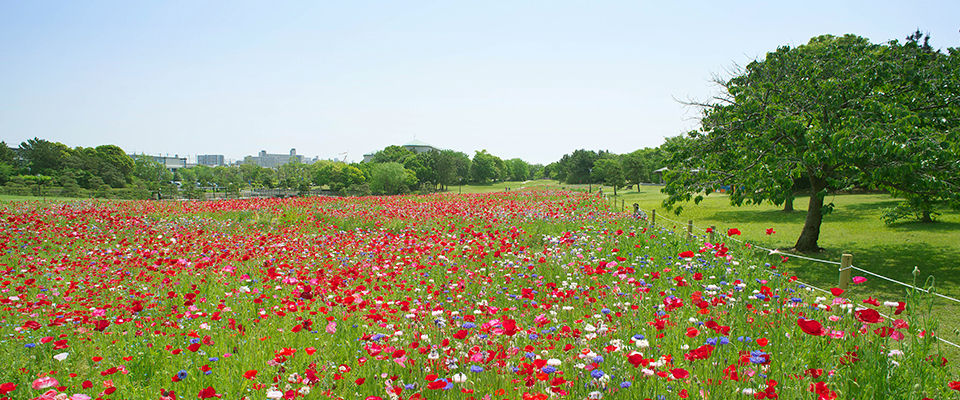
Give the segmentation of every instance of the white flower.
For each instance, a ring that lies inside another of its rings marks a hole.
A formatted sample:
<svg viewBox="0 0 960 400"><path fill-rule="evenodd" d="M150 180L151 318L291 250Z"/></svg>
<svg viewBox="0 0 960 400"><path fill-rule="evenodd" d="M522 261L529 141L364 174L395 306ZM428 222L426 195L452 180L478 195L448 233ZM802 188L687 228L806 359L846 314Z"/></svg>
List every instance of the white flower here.
<svg viewBox="0 0 960 400"><path fill-rule="evenodd" d="M897 302L885 301L883 304L888 307L898 307L899 305L899 303Z"/></svg>
<svg viewBox="0 0 960 400"><path fill-rule="evenodd" d="M547 360L547 365L554 366L558 366L562 364L561 360L554 358Z"/></svg>
<svg viewBox="0 0 960 400"><path fill-rule="evenodd" d="M59 361L63 361L68 357L68 353L64 352L62 353L60 353L53 356L53 358Z"/></svg>
<svg viewBox="0 0 960 400"><path fill-rule="evenodd" d="M459 373L452 376L452 378L453 382L458 383L462 383L466 381L467 380L467 376L463 373Z"/></svg>
<svg viewBox="0 0 960 400"><path fill-rule="evenodd" d="M271 391L267 391L266 396L269 399L279 399L283 397L284 393L280 391L274 390L269 390Z"/></svg>
<svg viewBox="0 0 960 400"><path fill-rule="evenodd" d="M744 388L741 393L745 395L752 395L756 393L756 390L755 390L751 388Z"/></svg>

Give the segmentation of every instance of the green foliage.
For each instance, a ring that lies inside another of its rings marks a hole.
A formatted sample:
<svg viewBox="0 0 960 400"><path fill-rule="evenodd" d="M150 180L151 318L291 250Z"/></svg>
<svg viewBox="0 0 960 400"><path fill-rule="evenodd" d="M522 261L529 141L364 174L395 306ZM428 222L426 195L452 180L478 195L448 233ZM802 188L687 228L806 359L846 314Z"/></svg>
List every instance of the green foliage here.
<svg viewBox="0 0 960 400"><path fill-rule="evenodd" d="M19 152L25 163L30 175L42 174L45 175L52 175L61 170L63 166L63 159L65 154L70 148L60 143L47 141L39 138L34 138L21 143L19 148Z"/></svg>
<svg viewBox="0 0 960 400"><path fill-rule="evenodd" d="M392 145L376 153L372 161L375 163L386 163L393 162L402 164L405 163L406 159L410 157L415 157L415 154L411 151L404 147L396 145Z"/></svg>
<svg viewBox="0 0 960 400"><path fill-rule="evenodd" d="M516 181L524 181L530 179L531 175L530 171L531 167L529 163L519 158L514 158L504 161L507 171L507 180Z"/></svg>
<svg viewBox="0 0 960 400"><path fill-rule="evenodd" d="M340 191L345 188L365 182L366 178L361 170L356 166L338 162L325 162L319 163L315 166L313 178L313 182L322 186L327 186L334 191Z"/></svg>
<svg viewBox="0 0 960 400"><path fill-rule="evenodd" d="M495 181L499 179L503 176L501 166L504 162L499 158L488 153L486 149L475 153L470 166L470 177L473 182L483 183L491 180Z"/></svg>
<svg viewBox="0 0 960 400"><path fill-rule="evenodd" d="M617 188L625 186L626 182L620 161L614 158L606 158L595 161L591 177L594 182L602 183L613 187L616 193Z"/></svg>
<svg viewBox="0 0 960 400"><path fill-rule="evenodd" d="M360 196L369 196L373 193L368 183L361 183L359 184L354 184L342 190L341 193L342 195L355 197Z"/></svg>
<svg viewBox="0 0 960 400"><path fill-rule="evenodd" d="M441 185L446 186L461 184L468 179L470 175L471 161L468 155L464 153L451 150L441 150L443 151L429 153L434 157L434 167L436 170L438 180Z"/></svg>
<svg viewBox="0 0 960 400"><path fill-rule="evenodd" d="M795 247L801 251L817 251L822 216L830 209L822 200L830 190L843 189L858 184L941 198L960 207L960 164L957 149L957 112L960 95L954 49L949 55L922 51L916 44L875 44L854 35L839 37L827 35L811 39L809 43L795 48L784 46L747 66L728 81L717 81L723 91L720 103L695 104L703 109L702 129L688 133L688 139L671 144L670 168L664 190L669 196L664 205L699 199L723 188L731 188L730 201L734 205L768 203L781 204L792 196L793 179L806 176L811 182L807 221Z"/></svg>
<svg viewBox="0 0 960 400"><path fill-rule="evenodd" d="M393 162L376 164L372 170L372 176L370 184L370 190L376 194L385 194L390 195L408 193L411 185L417 185L416 176L414 172L406 169L401 164Z"/></svg>
<svg viewBox="0 0 960 400"><path fill-rule="evenodd" d="M168 182L173 180L173 175L170 171L166 169L164 165L157 162L150 156L142 155L138 155L134 159L133 177L145 182L150 189L155 190L160 187L161 182Z"/></svg>
<svg viewBox="0 0 960 400"><path fill-rule="evenodd" d="M594 163L601 158L607 158L614 155L610 152L602 150L598 152L579 149L570 154L564 155L558 162L554 163L550 170L553 178L569 184L586 184L594 182L591 171L594 167Z"/></svg>
<svg viewBox="0 0 960 400"><path fill-rule="evenodd" d="M934 211L935 205L928 202L923 198L913 196L904 201L898 203L895 207L882 209L883 213L881 217L887 225L889 225L905 219L912 219L923 222L934 222L936 217L940 216L941 213Z"/></svg>
<svg viewBox="0 0 960 400"><path fill-rule="evenodd" d="M640 149L623 155L621 159L621 164L624 176L626 181L631 184L637 184L647 182L655 182L660 178L653 172L664 166L665 158L665 153L660 147L652 149L648 148Z"/></svg>

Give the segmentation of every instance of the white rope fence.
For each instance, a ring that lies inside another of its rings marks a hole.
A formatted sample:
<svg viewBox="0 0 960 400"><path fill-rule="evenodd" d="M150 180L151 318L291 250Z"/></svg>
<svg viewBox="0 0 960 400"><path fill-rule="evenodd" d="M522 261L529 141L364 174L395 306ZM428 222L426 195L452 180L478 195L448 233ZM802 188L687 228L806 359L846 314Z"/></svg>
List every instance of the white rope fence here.
<svg viewBox="0 0 960 400"><path fill-rule="evenodd" d="M743 245L769 252L769 255L780 254L788 255L789 257L827 264L840 265L841 280L844 276L844 273L852 269L859 271L874 277L914 289L960 304L960 299L947 296L921 288L887 277L883 276L867 270L850 265L844 268L841 262L819 259L791 253L783 253L776 249L771 249L756 245L727 235L728 239L743 244ZM688 231L688 235L693 235L692 230L695 228L705 231L711 232L715 231L712 226L710 231L704 228L694 226L692 221L684 222L675 220L658 215L655 210L650 210L651 220L651 225L656 225L656 219L664 220L675 223L679 226L687 225ZM803 285L825 293L831 294L831 292L807 283L800 281L795 281ZM960 349L960 344L953 343L938 336L934 336L940 341ZM892 319L892 317L881 313L884 317ZM778 274L768 271L769 274L780 276ZM849 279L849 273L846 273L846 279Z"/></svg>

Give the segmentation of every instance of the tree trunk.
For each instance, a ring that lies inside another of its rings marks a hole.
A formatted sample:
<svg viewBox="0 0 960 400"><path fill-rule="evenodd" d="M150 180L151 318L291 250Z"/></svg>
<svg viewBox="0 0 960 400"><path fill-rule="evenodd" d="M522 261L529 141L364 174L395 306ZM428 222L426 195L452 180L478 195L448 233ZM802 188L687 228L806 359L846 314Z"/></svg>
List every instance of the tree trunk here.
<svg viewBox="0 0 960 400"><path fill-rule="evenodd" d="M818 241L823 215L823 198L819 196L819 192L826 188L827 183L824 179L815 177L812 173L810 177L811 187L810 197L805 223L800 236L795 245L795 249L800 252L818 252L822 249L818 246Z"/></svg>
<svg viewBox="0 0 960 400"><path fill-rule="evenodd" d="M923 209L922 214L921 222L930 223L934 222L931 217L931 211L929 210L924 210Z"/></svg>
<svg viewBox="0 0 960 400"><path fill-rule="evenodd" d="M787 197L784 203L784 206L783 211L786 212L791 212L795 211L794 206L794 198L791 194L791 196Z"/></svg>

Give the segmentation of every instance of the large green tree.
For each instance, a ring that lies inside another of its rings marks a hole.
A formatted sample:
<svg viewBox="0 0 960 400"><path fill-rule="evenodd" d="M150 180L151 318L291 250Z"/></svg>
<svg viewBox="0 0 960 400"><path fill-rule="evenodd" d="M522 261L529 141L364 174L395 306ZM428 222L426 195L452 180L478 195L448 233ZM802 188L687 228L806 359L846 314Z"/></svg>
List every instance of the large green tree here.
<svg viewBox="0 0 960 400"><path fill-rule="evenodd" d="M507 179L513 181L525 181L530 179L530 164L519 158L504 160L508 174Z"/></svg>
<svg viewBox="0 0 960 400"><path fill-rule="evenodd" d="M799 251L819 251L818 239L824 216L833 208L823 200L830 190L860 185L928 195L960 206L960 163L958 159L958 108L960 104L958 50L950 49L948 54L926 51L917 42L876 44L855 35L839 37L827 35L811 39L808 44L793 48L786 45L747 65L728 80L716 79L722 90L715 102L697 104L703 111L701 130L688 133L689 139L674 146L667 179L665 205L672 206L681 201L699 200L725 186L733 189L729 200L736 205L767 202L782 204L792 195L793 179L803 176L809 181L809 202L804 227L794 247Z"/></svg>
<svg viewBox="0 0 960 400"><path fill-rule="evenodd" d="M25 162L30 174L54 175L60 171L63 167L64 157L69 150L67 146L57 142L52 142L42 139L34 138L21 143L19 147L19 153Z"/></svg>
<svg viewBox="0 0 960 400"><path fill-rule="evenodd" d="M370 188L374 193L391 195L394 194L401 194L409 192L409 187L417 183L415 172L404 168L403 165L395 162L389 162L385 163L379 163L374 166L371 172Z"/></svg>
<svg viewBox="0 0 960 400"><path fill-rule="evenodd" d="M501 166L503 162L499 157L489 154L486 149L481 151L476 151L470 166L470 176L474 182L483 183L489 180L496 180L502 177L502 173Z"/></svg>
<svg viewBox="0 0 960 400"><path fill-rule="evenodd" d="M396 145L391 145L375 153L372 162L377 163L395 162L403 164L407 158L415 156L415 153L404 147Z"/></svg>
<svg viewBox="0 0 960 400"><path fill-rule="evenodd" d="M612 186L614 190L614 195L616 195L618 187L624 187L626 183L620 161L616 158L612 157L608 157L595 161L591 176L593 182L601 183Z"/></svg>
<svg viewBox="0 0 960 400"><path fill-rule="evenodd" d="M638 184L644 182L654 182L656 178L654 171L664 166L664 152L659 148L649 148L639 149L627 154L624 154L621 159L621 164L625 180L631 184Z"/></svg>
<svg viewBox="0 0 960 400"><path fill-rule="evenodd" d="M440 150L442 151L429 153L434 157L434 167L440 184L445 187L464 183L469 178L471 162L470 158L466 153L449 150Z"/></svg>

